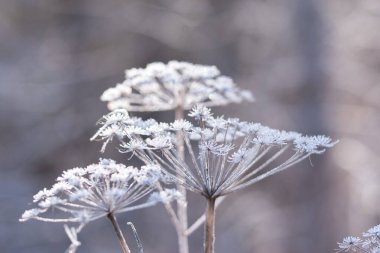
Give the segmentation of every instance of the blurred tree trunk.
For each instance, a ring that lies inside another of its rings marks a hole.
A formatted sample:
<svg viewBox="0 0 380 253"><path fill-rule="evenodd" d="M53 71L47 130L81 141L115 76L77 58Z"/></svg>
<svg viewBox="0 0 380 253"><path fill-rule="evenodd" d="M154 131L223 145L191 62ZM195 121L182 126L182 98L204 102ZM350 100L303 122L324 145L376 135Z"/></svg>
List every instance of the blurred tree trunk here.
<svg viewBox="0 0 380 253"><path fill-rule="evenodd" d="M325 6L323 1L313 0L297 0L297 5L294 15L294 27L297 37L299 53L299 65L301 69L302 78L298 88L294 95L297 111L295 117L296 128L302 132L309 134L324 134L329 135L330 126L325 111L327 99L330 87L328 83L327 72L328 61L327 57L326 46L327 39L325 30L326 22L323 15ZM340 181L330 178L334 175L327 166L328 155L324 155L323 157L316 159L312 156L310 159L311 165L305 164L308 167L302 178L297 179L303 186L297 188L308 188L307 196L303 196L304 203L310 203L304 212L303 217L308 217L301 231L305 231L304 237L299 240L296 238L286 246L286 252L307 252L312 253L329 252L333 250L335 231L336 226L326 223L331 222L330 216L335 214L326 212L326 210L334 210L331 199L334 194L330 192L331 188L329 185L332 181L335 184ZM294 217L295 222L298 217Z"/></svg>

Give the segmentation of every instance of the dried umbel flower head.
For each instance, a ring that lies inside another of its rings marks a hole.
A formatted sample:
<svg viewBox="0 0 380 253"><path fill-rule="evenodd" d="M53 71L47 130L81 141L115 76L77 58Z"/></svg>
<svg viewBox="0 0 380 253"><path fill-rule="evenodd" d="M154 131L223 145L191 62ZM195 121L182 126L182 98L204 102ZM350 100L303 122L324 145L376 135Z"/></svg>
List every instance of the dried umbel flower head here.
<svg viewBox="0 0 380 253"><path fill-rule="evenodd" d="M120 126L123 130L120 152L131 152L147 164L158 164L176 181L184 186L189 190L203 195L208 198L215 198L238 190L253 184L267 177L284 170L301 161L313 154L319 154L324 152L326 148L332 147L336 142L332 142L330 138L325 136L304 136L298 133L276 130L257 123L244 122L234 118L214 117L209 109L203 106L195 106L188 115L195 119L196 125L186 120L177 120L170 124L156 123L148 119L149 124L141 124L142 120L136 120L137 124L130 125L131 121L126 120L124 125ZM175 144L175 133L179 133L185 144L190 163L181 159ZM113 122L103 122L103 127L115 126ZM101 131L96 135L102 135Z"/></svg>
<svg viewBox="0 0 380 253"><path fill-rule="evenodd" d="M362 239L358 237L350 236L344 238L342 242L338 242L338 247L337 252L348 252L350 251L355 252L376 253L380 253L380 225L376 225L368 230L368 231L363 233L363 237L366 239Z"/></svg>
<svg viewBox="0 0 380 253"><path fill-rule="evenodd" d="M337 251L339 252L343 252L343 251L347 252L350 250L355 251L359 249L361 247L362 241L360 238L351 236L347 236L349 237L344 238L342 242L340 243L338 243L340 250Z"/></svg>
<svg viewBox="0 0 380 253"><path fill-rule="evenodd" d="M219 70L214 66L208 66L175 61L171 61L166 64L159 62L150 63L144 68L135 68L126 70L124 82L106 90L101 96L101 100L108 103L108 109L113 110L123 108L132 111L155 111L170 110L179 106L186 109L189 109L196 104L202 104L208 106L212 106L223 105L231 103L239 103L243 101L253 101L253 96L249 91L238 88L231 78L221 75Z"/></svg>
<svg viewBox="0 0 380 253"><path fill-rule="evenodd" d="M37 203L38 207L24 212L20 221L24 221L33 219L50 222L77 222L81 224L85 224L93 220L112 214L120 213L151 206L160 201L170 201L179 196L175 190L165 190L158 195L156 193L144 203L135 203L154 190L157 182L162 179L161 169L157 166L153 165L144 166L139 170L133 167L127 167L122 164L118 164L109 159L101 159L98 164L92 164L84 168L76 168L64 171L62 175L57 178L57 182L49 189L43 189L34 196L33 202ZM56 217L45 217L44 214L53 209ZM165 197L159 199L160 194Z"/></svg>
<svg viewBox="0 0 380 253"><path fill-rule="evenodd" d="M101 151L103 153L108 143L116 137L117 139L121 140L131 131L142 135L150 133L144 129L156 128L160 127L164 127L163 125L159 126L155 120L151 119L144 121L140 118L133 117L129 117L128 112L124 109L116 109L101 118L97 123L103 126L100 128L90 140L97 140L104 141ZM138 142L134 143L130 142L131 148L132 150L134 146L138 146L141 144Z"/></svg>

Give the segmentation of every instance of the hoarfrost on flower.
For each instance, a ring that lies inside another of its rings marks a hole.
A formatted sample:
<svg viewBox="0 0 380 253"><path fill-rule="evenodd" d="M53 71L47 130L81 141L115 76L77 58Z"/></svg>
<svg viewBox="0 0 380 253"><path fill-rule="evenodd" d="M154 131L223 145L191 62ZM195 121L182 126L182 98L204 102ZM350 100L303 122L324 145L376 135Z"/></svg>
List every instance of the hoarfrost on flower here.
<svg viewBox="0 0 380 253"><path fill-rule="evenodd" d="M171 61L166 64L159 62L150 63L144 68L133 68L125 71L125 80L120 84L106 90L101 96L101 100L108 103L108 109L113 110L123 108L132 111L151 111L170 110L180 106L185 109L189 109L197 104L202 104L208 106L214 106L223 105L231 103L239 103L243 101L254 101L253 96L250 91L238 88L231 78L221 75L220 71L214 66L209 66L184 62Z"/></svg>
<svg viewBox="0 0 380 253"><path fill-rule="evenodd" d="M175 120L172 124L171 122L171 127L173 130L182 131L189 131L193 126L190 122L184 119L177 119L179 120Z"/></svg>
<svg viewBox="0 0 380 253"><path fill-rule="evenodd" d="M165 190L158 192L156 192L152 193L150 197L150 201L155 202L165 202L163 203L169 202L175 199L181 199L182 196L180 192L174 189L165 189Z"/></svg>
<svg viewBox="0 0 380 253"><path fill-rule="evenodd" d="M147 148L147 144L143 141L138 139L131 139L130 141L126 143L123 143L119 146L121 146L120 152L125 153L131 152L134 153L135 151Z"/></svg>
<svg viewBox="0 0 380 253"><path fill-rule="evenodd" d="M342 242L338 242L339 249L336 251L341 252L356 251L368 253L380 253L380 225L376 225L368 230L368 231L363 233L365 240L360 239L362 238L350 236L344 238ZM324 145L329 145L329 143L325 143Z"/></svg>
<svg viewBox="0 0 380 253"><path fill-rule="evenodd" d="M143 166L140 170L131 166L127 167L110 159L101 159L98 164L92 164L84 168L76 168L62 172L62 176L57 178L57 183L52 186L51 189L44 189L34 196L34 201L39 207L25 211L20 220L23 221L33 219L50 222L72 222L85 223L105 216L111 213L118 213L147 207L153 205L157 202L148 202L140 204L135 203L154 190L158 181L165 178L159 166L151 165ZM42 215L53 209L54 209L54 216L60 217L47 217Z"/></svg>
<svg viewBox="0 0 380 253"><path fill-rule="evenodd" d="M196 120L205 121L211 118L212 114L210 109L202 105L195 105L191 110L188 115L191 117L194 117Z"/></svg>
<svg viewBox="0 0 380 253"><path fill-rule="evenodd" d="M239 163L245 159L247 158L247 156L248 152L246 148L242 148L238 150L232 154L231 155L229 158L229 162L234 163Z"/></svg>
<svg viewBox="0 0 380 253"><path fill-rule="evenodd" d="M210 109L202 105L197 105L190 111L189 116L195 118L195 122L191 123L186 120L177 120L169 125L160 123L151 124L147 127L143 128L147 135L136 134L130 135L125 134L122 139L121 145L125 152L130 151L145 163L159 165L166 171L166 175L172 178L189 190L196 192L209 197L218 197L246 187L274 174L280 172L314 154L319 154L336 144L327 136L304 136L298 133L269 128L258 123L246 122L233 118L213 117ZM185 149L189 161L182 159L174 143L174 135L177 131L181 131L181 137L184 141ZM140 143L129 149L126 143ZM124 128L129 127L125 124Z"/></svg>
<svg viewBox="0 0 380 253"><path fill-rule="evenodd" d="M363 236L368 237L380 237L380 225L377 225L373 227L368 230L367 232L363 233Z"/></svg>
<svg viewBox="0 0 380 253"><path fill-rule="evenodd" d="M218 156L226 155L230 152L229 151L233 149L233 144L221 144L217 142L214 140L210 140L208 141L202 142L199 147L202 152L201 153L203 156L205 151L206 152L208 151Z"/></svg>
<svg viewBox="0 0 380 253"><path fill-rule="evenodd" d="M325 148L329 148L335 145L339 141L332 142L331 138L326 136L320 135L316 136L302 136L295 139L295 146L296 150L303 152L323 153L325 150Z"/></svg>
<svg viewBox="0 0 380 253"><path fill-rule="evenodd" d="M149 137L146 141L147 144L154 149L161 149L165 148L165 149L173 147L173 145L172 138L169 136L165 136L161 135L156 137L155 137L151 139Z"/></svg>
<svg viewBox="0 0 380 253"><path fill-rule="evenodd" d="M362 240L359 238L358 237L348 236L349 237L345 237L342 242L338 243L338 247L341 249L337 251L339 252L347 252L351 250L356 251L361 245L362 244Z"/></svg>

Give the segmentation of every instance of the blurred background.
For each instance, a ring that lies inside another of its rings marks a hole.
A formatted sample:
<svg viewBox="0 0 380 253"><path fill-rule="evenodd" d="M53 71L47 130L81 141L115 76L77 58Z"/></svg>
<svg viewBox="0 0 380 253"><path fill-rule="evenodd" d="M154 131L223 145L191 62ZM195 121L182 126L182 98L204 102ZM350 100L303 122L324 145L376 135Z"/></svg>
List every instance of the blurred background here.
<svg viewBox="0 0 380 253"><path fill-rule="evenodd" d="M108 110L98 98L104 90L124 80L124 69L143 66L154 61L168 61L173 59L217 66L223 74L233 77L238 84L254 93L257 102L215 108L216 113L259 122L275 128L299 131L308 134L327 134L341 142L322 156L314 156L291 169L240 192L229 196L217 210L217 232L216 249L218 253L236 252L247 253L279 252L284 253L310 253L333 252L341 238L349 234L357 235L380 222L379 198L380 158L380 0L216 0L210 1L198 0L1 0L0 5L0 253L64 252L69 243L61 224L50 224L34 221L19 224L18 219L24 210L31 208L32 196L43 187L49 187L63 170L96 162L100 156L113 158L120 162L126 162L128 157L120 155L112 144L105 154L99 154L101 143L91 143L89 139L96 130L95 122ZM133 221L139 233L146 253L177 253L176 234L163 207L159 206L121 215L124 230L133 251L137 252L131 231L126 228L126 221ZM79 236L82 243L78 253L121 252L112 227L107 218L89 224ZM205 204L202 198L190 195L190 219L194 220L203 212ZM203 228L190 237L191 252L202 252ZM171 112L139 114L163 120L172 120Z"/></svg>

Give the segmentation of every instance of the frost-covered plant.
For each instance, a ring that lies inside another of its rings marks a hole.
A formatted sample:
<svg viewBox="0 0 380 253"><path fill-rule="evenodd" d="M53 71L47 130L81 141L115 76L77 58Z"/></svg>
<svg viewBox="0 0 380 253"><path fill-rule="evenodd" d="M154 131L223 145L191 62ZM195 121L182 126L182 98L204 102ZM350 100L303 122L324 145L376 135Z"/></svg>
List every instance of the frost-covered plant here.
<svg viewBox="0 0 380 253"><path fill-rule="evenodd" d="M113 120L103 122L103 125L94 137L104 140L107 144L114 134L109 134L108 128L117 128L118 137L121 142L120 152L133 154L148 164L160 164L173 179L182 184L189 190L196 192L208 197L216 197L224 195L247 186L284 169L306 158L312 154L319 154L335 144L328 136L304 136L298 133L276 130L256 123L241 121L236 118L213 117L209 109L202 106L197 106L188 114L197 120L196 125L186 120L177 120L172 123L159 123L152 119L144 120L140 118L129 118L126 111L118 110L110 113L104 118L112 118ZM178 157L174 136L178 131L186 143L186 152L191 159L190 165ZM275 162L281 162L271 169L270 165ZM114 120L118 114L120 120ZM192 142L198 144L193 147Z"/></svg>
<svg viewBox="0 0 380 253"><path fill-rule="evenodd" d="M217 106L246 101L252 102L254 99L250 91L238 88L232 79L221 74L217 67L190 63L186 62L171 61L166 64L161 62L156 62L148 64L145 68L133 68L125 71L125 80L114 87L108 89L101 95L101 100L107 102L109 110L126 109L129 111L151 111L174 110L175 119L180 120L184 118L184 110L190 109L195 105ZM172 210L168 210L170 214L178 217L178 221L175 226L177 234L180 253L189 253L188 240L188 236L199 227L204 219L204 215L199 218L195 223L189 227L187 217L187 205L182 203L186 203L186 190L179 183L176 188L181 192L184 201L177 202L177 211ZM182 158L184 154L184 143L178 134L175 144L177 147L178 153ZM119 136L119 129L114 126L108 129L106 135Z"/></svg>
<svg viewBox="0 0 380 253"><path fill-rule="evenodd" d="M20 221L26 221L32 219L49 222L77 223L79 227L69 227L65 224L65 230L72 243L67 252L75 252L75 250L80 244L76 236L88 222L107 216L111 221L115 229L124 253L125 252L130 252L116 220L115 214L126 212L152 206L159 202L168 202L180 196L176 190L168 189L152 193L146 202L139 204L139 200L151 193L156 187L160 180L164 179L161 170L158 166L152 165L143 166L139 169L121 164L109 159L101 159L98 164L92 164L84 168L74 168L63 172L61 176L57 178L57 182L49 189L45 188L34 195L34 201L38 207L25 211ZM46 214L50 211L50 215Z"/></svg>
<svg viewBox="0 0 380 253"><path fill-rule="evenodd" d="M221 75L220 71L214 66L199 65L186 62L171 61L166 64L159 62L150 63L144 68L133 68L125 71L125 80L120 84L106 90L101 96L101 100L107 102L110 110L123 108L132 111L150 111L171 110L180 106L185 109L189 109L196 104L202 104L208 106L224 105L232 102L237 103L244 101L242 100L252 101L253 97L250 91L239 89L230 77Z"/></svg>
<svg viewBox="0 0 380 253"><path fill-rule="evenodd" d="M115 214L151 206L159 202L163 202L177 231L179 248L179 253L189 253L188 236L205 221L205 253L214 253L216 200L284 170L314 154L320 154L337 143L325 136L304 136L298 133L273 129L257 123L245 122L235 118L214 117L208 106L215 106L254 100L250 91L239 89L230 78L222 75L215 66L198 65L184 62L172 61L168 63L152 63L143 68L126 70L126 81L105 91L101 97L113 111L100 119L101 127L90 140L103 140L102 152L114 138L120 141L120 152L135 156L146 164L139 169L123 165L104 159L85 168L76 168L64 172L51 189L44 189L33 197L39 207L25 211L20 220L25 221L31 219L52 222L76 223L73 227L63 225L71 243L67 253L74 253L79 245L78 234L88 222L103 217L108 217L112 222L124 253L130 252L116 219ZM207 208L205 214L189 227L187 221L186 189L200 194L207 199ZM145 120L130 116L128 111L161 111L174 109L175 119L172 123L160 123L152 119ZM175 182L178 190L161 188L160 180ZM365 245L351 236L344 243L349 244L351 239L352 244ZM188 115L193 118L192 123L184 118L184 110L192 109ZM146 202L140 203L141 199L156 189L160 191L152 193ZM177 211L169 204L172 199L177 199ZM137 239L140 250L141 245Z"/></svg>
<svg viewBox="0 0 380 253"><path fill-rule="evenodd" d="M298 133L276 130L257 123L245 122L235 118L214 117L207 107L200 105L193 108L188 115L196 120L195 124L183 119L169 123L159 123L151 119L145 121L140 118L130 118L127 112L120 109L105 116L102 126L93 138L103 139L106 145L115 135L109 133L108 129L115 129L118 138L121 142L120 152L131 153L147 164L160 165L169 177L183 186L188 190L201 194L207 199L205 253L214 253L214 234L215 202L217 198L249 186L274 174L280 172L314 154L322 154L326 148L332 147L336 142L332 142L330 138L325 136L304 136ZM176 135L183 139L186 147L185 152L190 158L190 162L185 161L180 154L176 144Z"/></svg>
<svg viewBox="0 0 380 253"><path fill-rule="evenodd" d="M337 252L347 252L351 251L356 252L356 251L360 252L371 253L380 253L380 225L376 225L368 230L368 231L363 233L363 239L359 238L360 237L349 236L344 238L342 242L338 242L338 247Z"/></svg>

